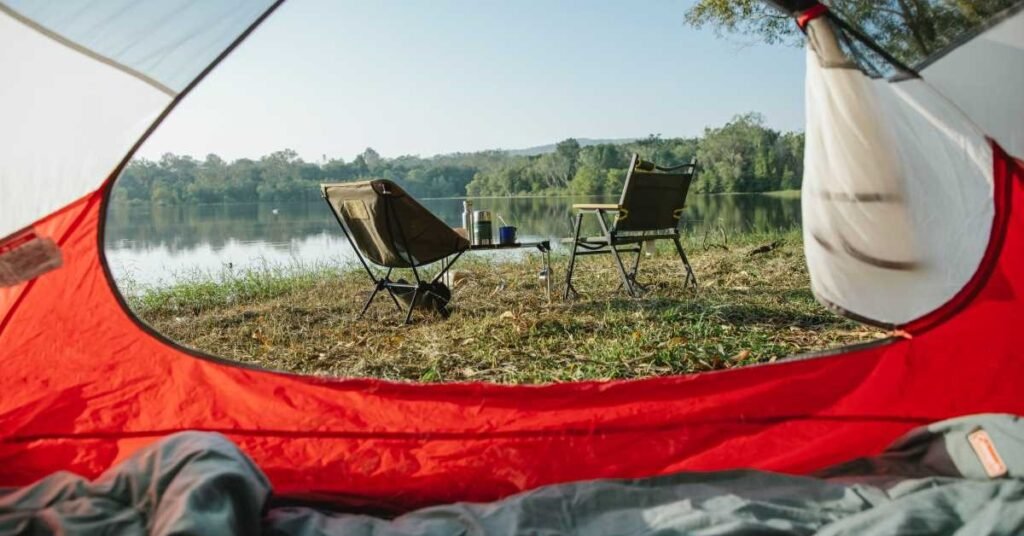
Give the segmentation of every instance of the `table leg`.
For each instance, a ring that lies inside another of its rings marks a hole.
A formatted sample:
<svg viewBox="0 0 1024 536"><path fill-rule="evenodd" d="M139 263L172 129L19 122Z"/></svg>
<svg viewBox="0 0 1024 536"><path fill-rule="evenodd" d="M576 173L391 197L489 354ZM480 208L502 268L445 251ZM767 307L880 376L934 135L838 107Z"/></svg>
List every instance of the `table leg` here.
<svg viewBox="0 0 1024 536"><path fill-rule="evenodd" d="M552 277L552 271L550 265L550 249L545 249L544 254L544 266L546 278L546 285L547 297L548 303L551 303Z"/></svg>

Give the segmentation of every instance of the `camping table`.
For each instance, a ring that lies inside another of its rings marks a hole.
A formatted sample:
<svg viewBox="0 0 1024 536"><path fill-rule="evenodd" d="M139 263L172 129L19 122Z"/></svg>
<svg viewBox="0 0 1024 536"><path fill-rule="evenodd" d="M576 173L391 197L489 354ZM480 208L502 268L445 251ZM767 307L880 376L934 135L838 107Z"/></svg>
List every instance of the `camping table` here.
<svg viewBox="0 0 1024 536"><path fill-rule="evenodd" d="M551 249L549 240L541 240L543 241L520 242L504 245L500 244L478 245L471 245L468 251L491 251L535 248L542 254L546 284L547 299L550 301L551 297L551 283L552 275L550 267L550 253Z"/></svg>

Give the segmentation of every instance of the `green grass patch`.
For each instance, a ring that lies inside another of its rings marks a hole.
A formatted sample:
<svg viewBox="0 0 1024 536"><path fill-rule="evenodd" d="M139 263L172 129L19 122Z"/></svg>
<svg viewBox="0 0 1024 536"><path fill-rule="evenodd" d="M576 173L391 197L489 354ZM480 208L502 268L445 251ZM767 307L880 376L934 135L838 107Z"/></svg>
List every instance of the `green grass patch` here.
<svg viewBox="0 0 1024 536"><path fill-rule="evenodd" d="M630 299L620 290L611 256L585 257L578 263L574 284L582 294L576 301L560 300L567 257L553 255L553 290L550 302L538 277L542 261L536 253L501 259L485 253L470 253L455 266L462 279L453 290L452 316L447 321L426 312L415 312L413 325L402 326L403 314L382 294L362 319L354 318L371 290L368 277L356 266L270 267L209 277L192 277L165 289L139 289L128 298L132 308L153 327L180 343L242 362L299 373L422 381L484 381L522 383L644 377L721 369L774 361L785 356L879 338L882 333L836 316L815 302L810 292L798 231L730 236L727 243L714 244L697 235L684 243L701 285L696 292L685 288L682 268L669 242L642 260L639 279L650 287L641 299Z"/></svg>

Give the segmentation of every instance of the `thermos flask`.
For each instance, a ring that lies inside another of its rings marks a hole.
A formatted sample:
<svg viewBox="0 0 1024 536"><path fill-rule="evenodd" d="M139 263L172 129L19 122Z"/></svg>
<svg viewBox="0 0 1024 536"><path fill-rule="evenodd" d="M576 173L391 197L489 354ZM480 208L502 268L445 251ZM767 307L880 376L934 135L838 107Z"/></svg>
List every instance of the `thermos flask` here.
<svg viewBox="0 0 1024 536"><path fill-rule="evenodd" d="M473 243L477 245L491 245L493 242L493 237L491 215L491 211L482 210L474 211L474 220Z"/></svg>

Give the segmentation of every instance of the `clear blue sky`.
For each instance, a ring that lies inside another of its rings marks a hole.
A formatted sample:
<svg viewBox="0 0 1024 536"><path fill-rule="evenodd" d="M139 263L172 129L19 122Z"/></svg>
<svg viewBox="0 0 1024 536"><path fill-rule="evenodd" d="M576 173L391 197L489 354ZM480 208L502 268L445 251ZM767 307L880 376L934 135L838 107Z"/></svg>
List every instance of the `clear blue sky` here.
<svg viewBox="0 0 1024 536"><path fill-rule="evenodd" d="M683 24L683 14L692 1L682 0L428 0L289 0L178 107L142 150L140 155L153 158L167 151L201 157L213 151L229 159L258 156L289 147L308 160L319 161L323 155L349 160L368 146L387 157L536 146L570 137L623 138L659 133L665 136L691 136L749 110L763 113L769 125L786 131L803 129L803 53L801 49L718 38L708 29L698 31Z"/></svg>

